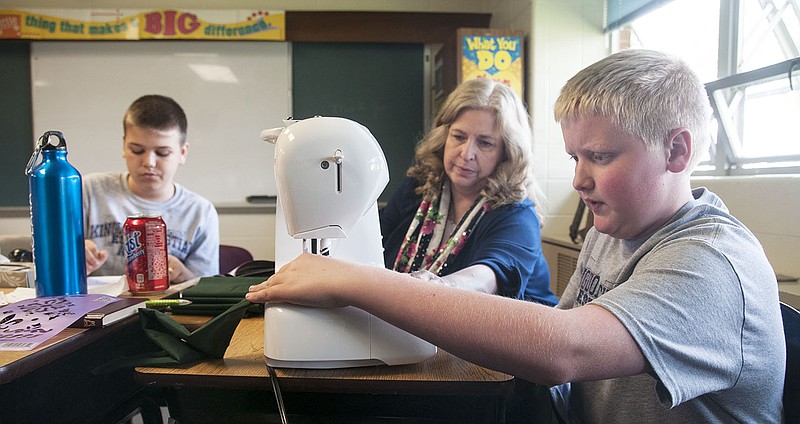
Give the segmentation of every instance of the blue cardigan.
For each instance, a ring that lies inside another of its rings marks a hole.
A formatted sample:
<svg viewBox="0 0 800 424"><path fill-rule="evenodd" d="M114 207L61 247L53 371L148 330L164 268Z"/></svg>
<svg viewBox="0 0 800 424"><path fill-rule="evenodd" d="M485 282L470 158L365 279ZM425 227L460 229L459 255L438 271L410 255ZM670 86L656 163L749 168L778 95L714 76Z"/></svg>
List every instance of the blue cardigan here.
<svg viewBox="0 0 800 424"><path fill-rule="evenodd" d="M498 283L498 294L510 297L542 303L553 306L559 301L549 287L549 273L547 264L542 253L538 220L532 203L528 198L515 204L502 206L487 212L475 228L464 246L448 267L441 272L443 276L476 264L483 264L494 270ZM383 241L385 266L391 269L409 226L422 200L414 191L418 184L416 178L406 177L387 204L380 212L380 222Z"/></svg>

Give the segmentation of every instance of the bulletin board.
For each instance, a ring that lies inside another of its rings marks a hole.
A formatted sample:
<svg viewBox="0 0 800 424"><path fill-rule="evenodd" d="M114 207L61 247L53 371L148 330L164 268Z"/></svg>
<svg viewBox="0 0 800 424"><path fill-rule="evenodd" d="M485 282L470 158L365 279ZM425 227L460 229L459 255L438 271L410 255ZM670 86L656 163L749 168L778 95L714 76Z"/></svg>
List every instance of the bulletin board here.
<svg viewBox="0 0 800 424"><path fill-rule="evenodd" d="M94 172L124 172L126 168L122 157L122 117L131 102L143 94L160 94L172 97L183 107L187 115L189 152L186 164L178 170L176 181L217 204L244 203L248 195L276 195L273 167L274 146L260 140L261 130L280 126L291 113L291 65L289 44L284 42L209 41L60 42L33 42L31 46L31 72L34 139L48 130L60 130L67 140L69 161L84 175Z"/></svg>

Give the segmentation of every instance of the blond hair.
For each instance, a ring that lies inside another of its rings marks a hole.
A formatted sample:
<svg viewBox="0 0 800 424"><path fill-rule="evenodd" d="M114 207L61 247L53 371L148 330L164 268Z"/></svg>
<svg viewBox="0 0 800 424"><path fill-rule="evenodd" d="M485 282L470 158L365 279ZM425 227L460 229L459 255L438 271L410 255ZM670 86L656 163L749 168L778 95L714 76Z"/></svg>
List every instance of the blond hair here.
<svg viewBox="0 0 800 424"><path fill-rule="evenodd" d="M530 118L519 96L508 86L487 78L479 78L466 81L458 86L448 97L437 114L432 130L417 144L415 155L415 164L408 169L407 175L417 178L422 184L417 190L417 194L427 198L439 192L444 174L444 148L450 125L466 110L485 110L493 115L504 145L504 156L488 180L481 194L489 199L495 207L518 202L529 196L538 208L543 198L534 177L532 167L532 140Z"/></svg>
<svg viewBox="0 0 800 424"><path fill-rule="evenodd" d="M625 132L643 140L649 149L660 149L668 142L671 131L678 128L687 128L693 137L692 156L688 169L690 173L708 149L711 137L708 127L710 120L710 104L703 84L684 61L662 52L642 49L628 49L609 56L587 67L567 81L554 105L554 115L557 122L574 120L586 116L601 116L611 118L615 126Z"/></svg>

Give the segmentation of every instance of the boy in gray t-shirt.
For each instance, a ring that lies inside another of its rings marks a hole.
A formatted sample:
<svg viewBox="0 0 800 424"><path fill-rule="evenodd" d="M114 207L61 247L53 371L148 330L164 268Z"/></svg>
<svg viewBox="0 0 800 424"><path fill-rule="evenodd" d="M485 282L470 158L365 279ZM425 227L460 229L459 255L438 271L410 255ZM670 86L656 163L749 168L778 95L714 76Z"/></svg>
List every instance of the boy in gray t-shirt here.
<svg viewBox="0 0 800 424"><path fill-rule="evenodd" d="M757 239L743 224L730 215L720 198L705 189L690 190L689 174L708 148L708 99L697 77L681 62L659 52L628 50L607 58L583 70L567 82L555 104L555 117L562 125L567 151L577 163L573 185L594 215L594 228L587 234L575 272L557 308L577 310L584 305L600 306L621 323L639 350L626 360L644 361L645 372L592 381L577 382L554 389L571 422L778 422L780 418L785 358L785 351L775 275ZM611 367L627 358L605 358Z"/></svg>
<svg viewBox="0 0 800 424"><path fill-rule="evenodd" d="M460 357L541 385L552 386L558 411L569 422L606 423L635 422L657 423L712 422L777 423L781 420L785 351L776 277L758 241L744 225L730 215L721 200L706 189L691 190L690 174L709 145L709 102L702 83L682 61L657 51L631 49L609 56L579 72L567 82L555 104L555 118L561 125L567 152L575 162L574 188L594 214L594 227L587 235L575 272L557 308L435 284L405 274L304 254L263 283L252 287L246 299L259 302L288 302L313 306L357 306Z"/></svg>
<svg viewBox="0 0 800 424"><path fill-rule="evenodd" d="M134 101L128 109L123 120L123 155L128 169L127 173L104 173L87 175L84 179L84 198L86 261L87 272L96 275L124 275L126 260L123 247L122 226L128 216L140 213L155 213L161 215L166 223L170 282L177 283L196 277L217 274L219 261L219 224L216 209L209 201L174 182L174 177L178 167L186 161L189 146L186 141L187 121L183 110L172 98L158 95L145 95Z"/></svg>

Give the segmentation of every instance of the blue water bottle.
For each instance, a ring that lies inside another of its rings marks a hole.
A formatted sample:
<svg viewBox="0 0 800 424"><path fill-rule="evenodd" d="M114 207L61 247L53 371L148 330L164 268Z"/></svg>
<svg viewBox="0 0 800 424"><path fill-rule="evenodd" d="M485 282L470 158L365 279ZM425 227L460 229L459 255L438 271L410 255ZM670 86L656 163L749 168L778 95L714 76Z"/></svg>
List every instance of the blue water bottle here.
<svg viewBox="0 0 800 424"><path fill-rule="evenodd" d="M84 230L82 196L82 179L78 170L67 161L67 153L66 142L61 131L47 131L41 136L25 169L29 179L29 195L36 280L35 285L37 297L46 296L87 294L87 287L85 260ZM52 138L57 139L58 144L51 143ZM35 163L41 154L41 162Z"/></svg>

